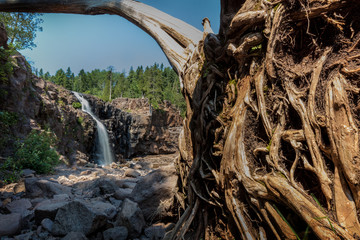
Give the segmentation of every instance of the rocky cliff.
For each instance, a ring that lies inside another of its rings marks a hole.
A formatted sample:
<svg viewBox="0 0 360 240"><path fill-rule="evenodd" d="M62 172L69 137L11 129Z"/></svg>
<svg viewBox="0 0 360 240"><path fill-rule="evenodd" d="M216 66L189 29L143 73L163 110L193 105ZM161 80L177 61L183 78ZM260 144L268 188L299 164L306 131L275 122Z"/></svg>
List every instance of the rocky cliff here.
<svg viewBox="0 0 360 240"><path fill-rule="evenodd" d="M164 102L158 109L151 109L148 99L139 99L119 98L115 99L110 103L105 102L95 97L89 95L85 95L92 106L94 111L104 123L109 131L109 136L113 146L114 151L118 158L126 158L143 155L152 154L164 154L173 153L178 150L177 144L182 122L179 110L168 102Z"/></svg>
<svg viewBox="0 0 360 240"><path fill-rule="evenodd" d="M25 138L32 129L52 130L57 138L56 150L61 154L64 161L70 164L77 163L85 163L90 160L96 141L96 130L94 120L87 114L83 112L76 103L78 101L72 92L33 75L29 65L21 54L15 52L7 59L2 59L0 70L4 69L6 64L10 63L10 73L2 75L0 71L0 160L13 154L15 149L15 142ZM94 111L106 125L113 148L118 160L149 154L164 154L176 152L179 132L182 120L178 110L166 101L159 109L150 111L150 106L147 99L128 99L122 98L113 100L110 104L92 96L84 95L89 101ZM2 52L6 47L6 35L0 27L0 41Z"/></svg>
<svg viewBox="0 0 360 240"><path fill-rule="evenodd" d="M56 147L58 152L62 155L65 162L72 163L77 159L88 161L87 153L92 151L95 133L94 124L91 118L80 110L73 107L73 103L77 101L71 92L50 82L48 82L33 75L24 57L19 54L11 55L13 67L13 72L9 78L0 82L0 111L1 115L0 120L0 156L6 157L14 153L15 141L23 139L32 129L46 129L50 130L55 134L57 141Z"/></svg>

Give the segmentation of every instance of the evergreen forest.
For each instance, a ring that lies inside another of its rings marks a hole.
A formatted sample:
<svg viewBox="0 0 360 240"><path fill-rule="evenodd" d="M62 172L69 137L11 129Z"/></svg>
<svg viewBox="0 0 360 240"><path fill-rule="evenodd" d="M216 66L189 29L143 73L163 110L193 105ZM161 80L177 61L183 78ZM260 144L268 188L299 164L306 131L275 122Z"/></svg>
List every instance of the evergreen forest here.
<svg viewBox="0 0 360 240"><path fill-rule="evenodd" d="M141 66L137 67L135 71L132 66L127 74L124 72L115 72L113 67L109 67L105 70L95 69L88 73L82 69L76 76L69 66L66 71L62 69L56 71L55 75L51 75L49 72L44 73L43 69L35 70L36 75L46 80L62 86L69 90L93 95L98 97L105 101L110 101L118 97L131 98L139 98L143 97L148 98L154 108L158 108L162 101L166 100L177 106L181 110L182 116L185 113L186 105L184 98L182 96L178 77L174 70L170 67L164 67L164 65L155 63L154 65L145 67Z"/></svg>

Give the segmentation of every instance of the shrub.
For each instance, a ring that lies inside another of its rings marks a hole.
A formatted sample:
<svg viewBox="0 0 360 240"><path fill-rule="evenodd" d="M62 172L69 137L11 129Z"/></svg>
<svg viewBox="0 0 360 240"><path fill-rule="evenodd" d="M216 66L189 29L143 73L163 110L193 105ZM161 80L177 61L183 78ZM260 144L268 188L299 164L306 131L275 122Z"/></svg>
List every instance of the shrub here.
<svg viewBox="0 0 360 240"><path fill-rule="evenodd" d="M1 83L3 84L8 82L9 75L10 76L13 72L13 67L11 55L13 52L14 50L10 45L9 49L5 49L4 47L0 47L0 85Z"/></svg>
<svg viewBox="0 0 360 240"><path fill-rule="evenodd" d="M59 163L59 156L55 150L50 146L55 143L55 139L50 132L41 132L39 133L33 130L26 138L23 142L16 142L17 150L13 157L9 157L6 161L2 168L7 170L19 172L23 169L31 169L35 171L40 174L48 173L53 171L53 167Z"/></svg>
<svg viewBox="0 0 360 240"><path fill-rule="evenodd" d="M81 124L83 123L84 119L83 117L79 116L77 119L78 123Z"/></svg>
<svg viewBox="0 0 360 240"><path fill-rule="evenodd" d="M82 104L79 102L73 102L72 105L75 109L79 109L82 108Z"/></svg>
<svg viewBox="0 0 360 240"><path fill-rule="evenodd" d="M12 112L4 111L0 111L0 123L5 127L9 127L16 124L18 120L18 115L16 113Z"/></svg>

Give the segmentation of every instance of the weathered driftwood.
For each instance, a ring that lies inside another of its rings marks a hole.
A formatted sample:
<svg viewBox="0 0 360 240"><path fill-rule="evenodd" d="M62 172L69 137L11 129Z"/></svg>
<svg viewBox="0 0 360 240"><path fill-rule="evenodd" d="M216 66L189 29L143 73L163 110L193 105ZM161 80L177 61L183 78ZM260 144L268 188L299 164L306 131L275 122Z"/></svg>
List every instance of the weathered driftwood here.
<svg viewBox="0 0 360 240"><path fill-rule="evenodd" d="M180 177L175 213L181 213L173 231L166 236L170 239L305 239L358 239L360 235L359 213L360 203L359 135L360 91L359 80L360 44L359 3L351 0L281 0L277 1L259 0L221 0L220 34L214 35L206 18L203 33L184 23L153 8L132 0L114 1L50 1L0 0L0 8L5 11L56 12L86 14L116 14L126 18L150 34L159 44L179 75L183 85L183 93L187 103L187 112L179 142L180 156L175 163Z"/></svg>

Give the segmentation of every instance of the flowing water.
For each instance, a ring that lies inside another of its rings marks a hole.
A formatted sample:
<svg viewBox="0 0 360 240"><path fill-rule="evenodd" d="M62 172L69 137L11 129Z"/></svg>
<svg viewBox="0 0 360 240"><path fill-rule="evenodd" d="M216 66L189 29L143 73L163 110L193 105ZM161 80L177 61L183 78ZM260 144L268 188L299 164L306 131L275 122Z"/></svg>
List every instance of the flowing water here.
<svg viewBox="0 0 360 240"><path fill-rule="evenodd" d="M112 152L110 147L108 134L106 128L98 118L92 111L89 103L80 93L74 92L73 92L76 97L80 102L82 105L82 111L86 112L87 113L96 121L97 129L97 134L99 146L97 146L97 150L96 154L98 163L102 165L108 165L112 163L114 161Z"/></svg>

